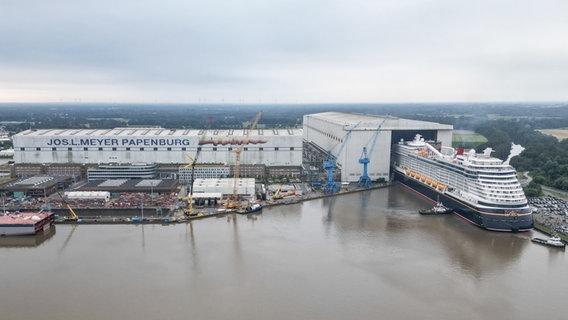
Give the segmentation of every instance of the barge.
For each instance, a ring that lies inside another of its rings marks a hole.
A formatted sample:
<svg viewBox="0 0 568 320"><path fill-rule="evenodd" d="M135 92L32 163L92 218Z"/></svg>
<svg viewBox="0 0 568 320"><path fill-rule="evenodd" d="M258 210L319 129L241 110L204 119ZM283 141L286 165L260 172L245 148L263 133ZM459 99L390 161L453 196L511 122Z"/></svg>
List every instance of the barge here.
<svg viewBox="0 0 568 320"><path fill-rule="evenodd" d="M34 235L40 232L49 230L55 221L55 213L48 211L42 211L38 212L7 213L0 216L0 236Z"/></svg>

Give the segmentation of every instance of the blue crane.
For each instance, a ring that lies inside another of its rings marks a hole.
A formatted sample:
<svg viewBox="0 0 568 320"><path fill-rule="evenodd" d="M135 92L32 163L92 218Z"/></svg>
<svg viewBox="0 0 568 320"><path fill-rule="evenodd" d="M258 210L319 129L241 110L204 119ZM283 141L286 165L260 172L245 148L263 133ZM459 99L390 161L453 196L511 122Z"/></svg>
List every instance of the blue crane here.
<svg viewBox="0 0 568 320"><path fill-rule="evenodd" d="M387 119L384 119L377 128L372 140L371 148L367 154L367 146L363 147L363 151L359 160L359 163L363 164L363 173L360 177L358 181L358 187L362 187L369 188L371 185L371 179L368 174L367 167L375 147L376 141L380 132L381 128Z"/></svg>
<svg viewBox="0 0 568 320"><path fill-rule="evenodd" d="M323 168L327 170L328 174L328 178L323 187L325 193L335 193L339 191L339 187L336 182L333 181L333 170L336 166L337 159L341 154L341 153L344 148L346 143L352 132L360 123L360 122L355 125L348 131L344 137L340 147L338 151L334 156L332 153L330 148L327 153L327 160L323 162Z"/></svg>

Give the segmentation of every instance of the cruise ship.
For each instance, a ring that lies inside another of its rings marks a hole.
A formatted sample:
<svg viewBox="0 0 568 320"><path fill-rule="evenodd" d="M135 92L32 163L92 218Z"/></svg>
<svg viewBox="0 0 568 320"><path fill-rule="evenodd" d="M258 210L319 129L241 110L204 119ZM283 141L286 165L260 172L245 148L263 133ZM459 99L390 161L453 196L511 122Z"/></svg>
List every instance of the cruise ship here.
<svg viewBox="0 0 568 320"><path fill-rule="evenodd" d="M516 232L529 230L533 228L533 222L532 211L529 206L521 186L517 179L515 169L498 158L492 157L490 148L479 154L472 149L467 152L460 148L455 149L444 147L433 142L426 142L420 135L416 135L413 141L401 141L393 146L392 163L395 179L432 202L441 201L447 206L453 208L455 214L468 222L487 230Z"/></svg>

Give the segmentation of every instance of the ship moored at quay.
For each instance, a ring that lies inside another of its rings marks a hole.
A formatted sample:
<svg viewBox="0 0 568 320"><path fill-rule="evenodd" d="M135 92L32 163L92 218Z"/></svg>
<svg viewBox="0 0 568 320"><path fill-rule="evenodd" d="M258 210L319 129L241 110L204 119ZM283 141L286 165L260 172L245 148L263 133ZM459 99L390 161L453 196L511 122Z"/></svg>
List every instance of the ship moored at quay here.
<svg viewBox="0 0 568 320"><path fill-rule="evenodd" d="M32 235L49 230L55 221L55 213L46 211L46 212L41 211L41 212L10 213L0 215L0 236Z"/></svg>
<svg viewBox="0 0 568 320"><path fill-rule="evenodd" d="M516 170L505 162L490 155L493 150L489 149L478 155L473 149L465 153L463 149L444 148L425 141L419 134L411 141L402 141L393 146L392 166L395 180L427 199L435 203L438 199L451 208L456 215L465 220L484 229L496 231L525 231L533 229L533 221L532 212L521 186L516 177Z"/></svg>

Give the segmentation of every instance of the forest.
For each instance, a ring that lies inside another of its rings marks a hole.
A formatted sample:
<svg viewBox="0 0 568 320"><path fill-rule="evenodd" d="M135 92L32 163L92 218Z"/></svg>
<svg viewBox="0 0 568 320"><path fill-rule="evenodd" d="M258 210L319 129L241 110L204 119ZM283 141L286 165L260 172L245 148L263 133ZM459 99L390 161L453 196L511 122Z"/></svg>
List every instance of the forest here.
<svg viewBox="0 0 568 320"><path fill-rule="evenodd" d="M541 184L564 190L568 190L568 140L566 139L559 141L554 137L546 135L534 130L533 126L530 122L524 121L493 120L485 122L474 130L488 138L488 142L477 147L478 151L481 151L487 147L491 146L495 151L493 155L501 159L506 159L511 149L511 143L522 145L525 149L520 155L511 159L511 165L521 172L528 171L533 179L534 184L529 185L528 192L535 192L531 189L537 188L535 184Z"/></svg>
<svg viewBox="0 0 568 320"><path fill-rule="evenodd" d="M334 111L379 115L385 115L418 120L430 121L454 125L455 129L473 130L483 122L496 120L521 121L530 125L532 129L563 128L568 127L568 103L503 103L499 104L483 103L426 103L388 104L261 104L256 105L236 104L144 104L34 103L2 103L0 107L0 123L9 131L13 133L32 128L97 128L106 129L120 127L142 127L157 126L165 128L191 129L200 129L208 126L221 129L240 128L247 122L252 120L259 111L264 111L258 126L270 128L286 127L284 128L301 127L303 114Z"/></svg>

